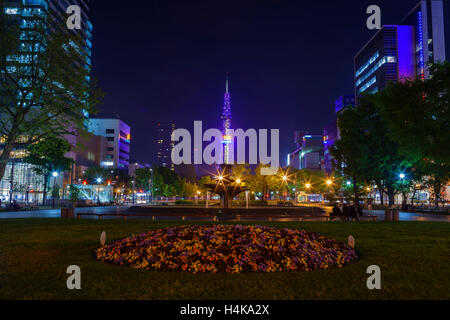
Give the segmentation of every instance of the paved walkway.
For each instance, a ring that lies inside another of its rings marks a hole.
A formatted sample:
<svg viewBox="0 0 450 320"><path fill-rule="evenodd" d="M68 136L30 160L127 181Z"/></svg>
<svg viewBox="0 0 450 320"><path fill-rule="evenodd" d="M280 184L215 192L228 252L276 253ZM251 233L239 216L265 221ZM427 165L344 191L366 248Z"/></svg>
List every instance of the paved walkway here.
<svg viewBox="0 0 450 320"><path fill-rule="evenodd" d="M0 212L0 219L21 218L61 218L61 209L57 209L49 209L29 211L18 211L4 212ZM118 206L116 207L89 207L75 208L75 213L79 212L92 213L116 213L127 210L129 206Z"/></svg>
<svg viewBox="0 0 450 320"><path fill-rule="evenodd" d="M23 218L60 218L60 209L44 209L46 210L6 212L0 212L0 219ZM450 215L441 215L421 213L400 212L399 217L400 221L425 221L446 222L450 222ZM120 206L118 207L100 207L80 208L76 208L74 212L97 213L118 213L127 210L129 206ZM377 215L377 221L384 221L384 210L371 210L373 211L364 210L364 214ZM175 218L172 217L167 217L171 220ZM97 217L89 217L95 219ZM163 217L159 217L159 219L163 219Z"/></svg>

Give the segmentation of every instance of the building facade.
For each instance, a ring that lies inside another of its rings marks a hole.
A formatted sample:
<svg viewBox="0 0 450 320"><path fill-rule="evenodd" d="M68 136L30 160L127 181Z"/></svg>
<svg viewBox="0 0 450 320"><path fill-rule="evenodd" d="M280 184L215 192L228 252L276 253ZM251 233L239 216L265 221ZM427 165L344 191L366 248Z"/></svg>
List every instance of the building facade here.
<svg viewBox="0 0 450 320"><path fill-rule="evenodd" d="M445 49L443 0L421 0L416 5L398 25L385 25L372 37L356 55L354 59L354 69L355 93L356 97L364 92L373 93L384 89L388 82L402 81L404 79L428 79L429 75L428 64L445 61L446 54Z"/></svg>
<svg viewBox="0 0 450 320"><path fill-rule="evenodd" d="M323 140L323 135L312 135L307 133L303 131L296 131L294 135L295 135L295 142L297 146L296 150L288 155L288 166L297 169L301 169L320 170L322 167L322 161L324 153Z"/></svg>
<svg viewBox="0 0 450 320"><path fill-rule="evenodd" d="M12 23L17 23L20 29L19 38L19 45L17 54L6 57L7 67L7 72L19 74L20 80L25 82L30 79L21 76L15 65L19 64L25 66L30 65L33 52L45 51L45 41L36 40L35 29L43 26L50 36L55 30L56 23L60 23L65 27L67 16L66 12L69 5L75 5L80 8L81 18L81 28L69 31L77 37L69 44L84 52L86 58L85 61L74 61L75 68L82 68L91 69L92 32L93 26L90 19L89 8L89 0L75 0L68 2L64 0L7 0L2 3L1 11L9 18ZM12 152L11 159L7 165L5 174L0 183L0 199L5 200L9 199L20 201L41 201L44 187L44 178L36 173L33 166L26 163L22 160L26 155L25 149L17 149ZM70 172L58 175L51 183L55 182L60 186L71 183L73 175ZM75 154L72 150L65 157L75 158ZM3 150L3 139L0 143L0 152ZM75 141L76 137L71 137L69 143ZM91 81L88 76L86 81Z"/></svg>
<svg viewBox="0 0 450 320"><path fill-rule="evenodd" d="M174 165L172 161L171 155L174 144L171 138L172 134L175 130L175 124L171 123L156 123L156 143L157 153L156 162L157 166L160 166L168 168L173 171L174 169Z"/></svg>
<svg viewBox="0 0 450 320"><path fill-rule="evenodd" d="M92 119L94 118L88 120L88 126L87 124L88 131L97 136L102 136L106 138L106 147L103 151L100 166L115 169L128 170L130 159L130 142L131 138L130 127L124 122L119 119Z"/></svg>
<svg viewBox="0 0 450 320"><path fill-rule="evenodd" d="M414 26L392 25L388 26L383 26L361 50L357 54L354 59L354 67L355 71L354 76L355 95L356 97L365 92L372 93L383 90L389 82L396 82L403 79L411 79L415 77Z"/></svg>

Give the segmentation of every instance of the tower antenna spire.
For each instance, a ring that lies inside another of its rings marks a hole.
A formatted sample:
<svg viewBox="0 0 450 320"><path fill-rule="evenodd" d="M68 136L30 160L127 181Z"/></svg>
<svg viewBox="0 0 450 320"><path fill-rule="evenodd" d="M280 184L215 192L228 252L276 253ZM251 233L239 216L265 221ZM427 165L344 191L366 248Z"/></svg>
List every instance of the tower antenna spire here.
<svg viewBox="0 0 450 320"><path fill-rule="evenodd" d="M228 94L229 90L229 77L230 73L228 71L226 74L226 91Z"/></svg>

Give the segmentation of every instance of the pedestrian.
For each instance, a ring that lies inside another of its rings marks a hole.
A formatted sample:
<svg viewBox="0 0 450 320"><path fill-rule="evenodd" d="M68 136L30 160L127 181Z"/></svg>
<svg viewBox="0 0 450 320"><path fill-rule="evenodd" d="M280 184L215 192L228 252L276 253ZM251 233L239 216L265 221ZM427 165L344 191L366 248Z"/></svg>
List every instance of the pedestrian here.
<svg viewBox="0 0 450 320"><path fill-rule="evenodd" d="M343 206L342 213L343 211L342 220L348 221L348 219L349 219L351 215L350 210L350 208L346 202Z"/></svg>
<svg viewBox="0 0 450 320"><path fill-rule="evenodd" d="M358 220L358 212L357 214L356 204L352 203L350 207L350 217L352 221Z"/></svg>
<svg viewBox="0 0 450 320"><path fill-rule="evenodd" d="M363 212L361 206L358 204L356 204L356 209L358 217L359 217L363 216Z"/></svg>
<svg viewBox="0 0 450 320"><path fill-rule="evenodd" d="M332 221L335 217L339 217L342 216L342 213L340 209L337 205L336 203L335 203L332 210L331 217L332 215Z"/></svg>

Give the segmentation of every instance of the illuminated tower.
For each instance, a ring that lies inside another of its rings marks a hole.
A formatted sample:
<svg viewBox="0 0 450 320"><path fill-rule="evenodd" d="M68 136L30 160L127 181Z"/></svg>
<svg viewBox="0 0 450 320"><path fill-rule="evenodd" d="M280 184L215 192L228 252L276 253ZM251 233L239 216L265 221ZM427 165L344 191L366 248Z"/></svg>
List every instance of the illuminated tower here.
<svg viewBox="0 0 450 320"><path fill-rule="evenodd" d="M224 164L232 164L232 159L233 154L232 141L233 139L231 129L231 121L232 117L231 112L231 104L229 90L229 73L227 73L226 82L226 88L224 96L224 103L222 116L221 118L223 122L223 133L224 155Z"/></svg>

